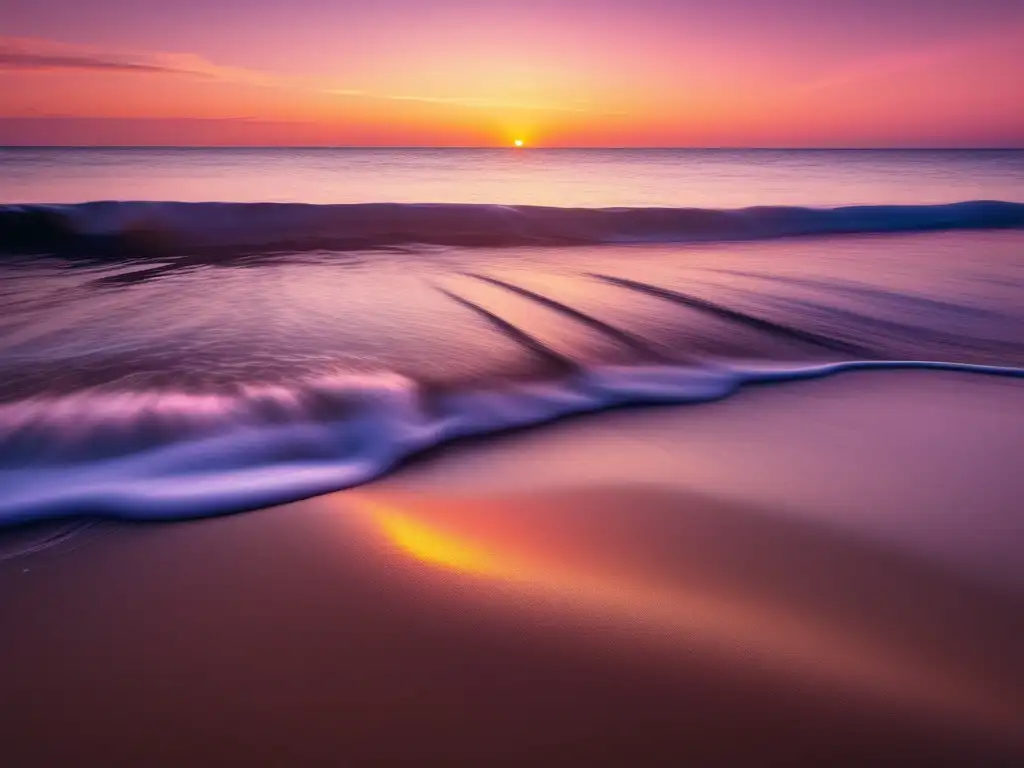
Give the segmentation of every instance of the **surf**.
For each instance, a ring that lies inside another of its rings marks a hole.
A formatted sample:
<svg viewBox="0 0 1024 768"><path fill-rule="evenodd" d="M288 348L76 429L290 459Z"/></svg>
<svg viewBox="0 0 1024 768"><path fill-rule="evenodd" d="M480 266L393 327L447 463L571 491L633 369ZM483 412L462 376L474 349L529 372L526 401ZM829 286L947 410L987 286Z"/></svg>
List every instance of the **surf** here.
<svg viewBox="0 0 1024 768"><path fill-rule="evenodd" d="M420 245L475 247L554 246L643 243L674 243L772 239L787 237L954 230L1024 228L1024 203L978 200L939 205L874 205L831 208L761 206L737 209L693 208L567 208L523 205L366 203L348 204L105 201L66 205L0 205L0 253L32 253L111 258L171 254L299 252L317 250L349 251Z"/></svg>
<svg viewBox="0 0 1024 768"><path fill-rule="evenodd" d="M849 361L811 366L742 367L733 365L695 367L671 365L582 367L565 378L430 395L411 380L395 375L325 378L288 387L256 387L229 395L193 395L172 391L140 393L83 393L61 398L40 398L0 406L0 487L0 526L47 519L105 517L134 520L172 520L229 514L293 501L362 484L381 476L412 457L451 442L536 426L569 416L627 406L701 403L726 398L746 386L810 379L863 370L938 370L1021 379L1024 368L921 361Z"/></svg>

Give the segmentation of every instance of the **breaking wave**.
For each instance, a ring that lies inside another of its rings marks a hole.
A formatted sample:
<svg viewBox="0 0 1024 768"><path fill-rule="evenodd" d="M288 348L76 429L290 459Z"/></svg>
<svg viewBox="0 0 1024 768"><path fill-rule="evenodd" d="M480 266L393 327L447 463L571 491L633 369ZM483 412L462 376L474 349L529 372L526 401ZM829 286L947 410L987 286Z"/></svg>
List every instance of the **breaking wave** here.
<svg viewBox="0 0 1024 768"><path fill-rule="evenodd" d="M289 203L94 202L71 205L0 205L0 252L118 257L158 253L257 252L325 250L354 250L418 244L471 247L752 240L793 236L1024 227L1024 202L972 201L941 205L881 205L834 208L759 207L731 210L693 208L569 208L475 204L414 204L380 203L324 205Z"/></svg>
<svg viewBox="0 0 1024 768"><path fill-rule="evenodd" d="M218 515L283 503L357 485L378 477L411 456L460 438L486 435L548 422L565 416L627 405L703 402L727 397L744 385L820 377L851 370L894 369L938 369L1024 378L1024 369L951 363L854 361L796 368L683 367L671 366L582 368L560 381L511 384L499 389L428 394L413 381L394 374L326 378L297 385L242 388L235 393L198 395L181 392L86 392L60 397L43 397L0 405L0 525L52 518L104 516L127 519L176 519Z"/></svg>

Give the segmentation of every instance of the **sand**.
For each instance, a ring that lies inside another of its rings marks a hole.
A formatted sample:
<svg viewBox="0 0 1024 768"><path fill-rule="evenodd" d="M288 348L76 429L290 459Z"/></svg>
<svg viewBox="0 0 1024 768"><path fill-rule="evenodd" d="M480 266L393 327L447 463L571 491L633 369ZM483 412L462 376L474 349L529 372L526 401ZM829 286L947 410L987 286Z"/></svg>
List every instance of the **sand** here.
<svg viewBox="0 0 1024 768"><path fill-rule="evenodd" d="M1023 386L1019 381L960 374L883 372L750 389L724 402L697 406L620 411L439 451L374 484L295 504L226 518L167 524L93 524L34 548L53 528L9 532L0 542L0 602L4 760L7 765L337 765L358 763L593 764L1018 764L1024 757L1024 559Z"/></svg>

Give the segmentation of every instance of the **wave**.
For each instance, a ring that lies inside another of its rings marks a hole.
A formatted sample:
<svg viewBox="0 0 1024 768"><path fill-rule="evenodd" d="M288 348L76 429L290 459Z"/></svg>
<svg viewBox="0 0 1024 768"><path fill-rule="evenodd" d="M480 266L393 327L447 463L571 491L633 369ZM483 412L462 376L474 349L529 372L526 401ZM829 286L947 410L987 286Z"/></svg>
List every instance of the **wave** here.
<svg viewBox="0 0 1024 768"><path fill-rule="evenodd" d="M112 257L170 253L314 251L318 250L357 250L418 244L463 247L752 240L793 236L1024 227L1024 202L972 201L940 205L880 205L833 208L757 207L733 210L690 208L602 208L598 209L472 204L415 204L381 203L324 205L289 203L94 202L70 205L0 205L0 253L45 253Z"/></svg>
<svg viewBox="0 0 1024 768"><path fill-rule="evenodd" d="M570 415L628 405L706 402L726 397L745 385L820 377L853 370L935 369L1024 378L1024 368L929 362L855 361L796 368L681 367L673 366L584 368L557 382L513 384L503 389L428 395L413 381L397 375L325 378L290 387L248 387L231 394L200 395L177 392L108 393L88 392L57 398L39 398L0 405L0 525L47 519L102 516L125 519L170 520L232 513L288 502L361 484L380 476L409 457L457 439L490 434L544 423Z"/></svg>

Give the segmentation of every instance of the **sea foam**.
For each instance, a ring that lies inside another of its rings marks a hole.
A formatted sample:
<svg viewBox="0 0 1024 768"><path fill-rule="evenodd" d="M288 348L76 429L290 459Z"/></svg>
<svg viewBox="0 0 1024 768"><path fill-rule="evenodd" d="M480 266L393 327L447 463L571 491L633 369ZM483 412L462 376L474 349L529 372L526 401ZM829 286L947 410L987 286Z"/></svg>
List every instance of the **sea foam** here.
<svg viewBox="0 0 1024 768"><path fill-rule="evenodd" d="M855 361L803 367L744 368L720 365L700 367L660 366L585 368L563 379L427 396L415 382L396 375L326 378L290 387L251 388L232 395L197 395L169 392L130 393L86 392L60 398L39 398L0 406L0 525L51 518L104 516L125 519L168 520L224 514L288 502L361 484L384 474L409 457L460 438L487 435L544 423L566 416L621 406L704 402L726 397L745 385L821 377L853 370L930 369L1024 378L1023 368L931 362Z"/></svg>

